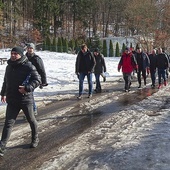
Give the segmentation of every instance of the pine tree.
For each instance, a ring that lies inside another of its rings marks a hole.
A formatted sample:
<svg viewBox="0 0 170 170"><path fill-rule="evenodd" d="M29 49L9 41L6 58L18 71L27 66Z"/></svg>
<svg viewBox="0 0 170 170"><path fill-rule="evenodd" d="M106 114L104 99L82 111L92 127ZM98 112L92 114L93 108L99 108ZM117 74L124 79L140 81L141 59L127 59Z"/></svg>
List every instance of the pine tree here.
<svg viewBox="0 0 170 170"><path fill-rule="evenodd" d="M63 42L63 52L64 52L68 53L68 43L67 39L64 39Z"/></svg>
<svg viewBox="0 0 170 170"><path fill-rule="evenodd" d="M57 40L54 36L53 40L52 49L52 51L57 52Z"/></svg>
<svg viewBox="0 0 170 170"><path fill-rule="evenodd" d="M122 49L122 54L124 52L126 47L124 43L123 42Z"/></svg>
<svg viewBox="0 0 170 170"><path fill-rule="evenodd" d="M58 52L63 52L62 44L62 40L59 36L57 46Z"/></svg>
<svg viewBox="0 0 170 170"><path fill-rule="evenodd" d="M107 47L106 40L103 40L103 53L104 57L107 57Z"/></svg>
<svg viewBox="0 0 170 170"><path fill-rule="evenodd" d="M46 48L45 46L46 50L51 51L51 40L49 36L47 36L46 41Z"/></svg>
<svg viewBox="0 0 170 170"><path fill-rule="evenodd" d="M116 45L116 49L115 56L117 57L121 56L120 55L119 43L117 41Z"/></svg>
<svg viewBox="0 0 170 170"><path fill-rule="evenodd" d="M114 55L113 45L112 40L110 40L109 49L109 57L113 57Z"/></svg>

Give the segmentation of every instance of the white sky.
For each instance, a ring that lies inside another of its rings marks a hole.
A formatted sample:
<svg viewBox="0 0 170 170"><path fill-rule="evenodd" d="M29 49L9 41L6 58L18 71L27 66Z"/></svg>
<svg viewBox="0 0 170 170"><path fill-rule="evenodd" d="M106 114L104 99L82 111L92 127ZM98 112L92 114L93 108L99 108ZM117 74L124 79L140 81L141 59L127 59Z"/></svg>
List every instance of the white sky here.
<svg viewBox="0 0 170 170"><path fill-rule="evenodd" d="M54 99L59 99L75 95L79 94L78 93L78 80L76 75L75 74L75 67L76 55L64 53L60 53L45 51L37 51L36 54L40 56L43 60L45 67L47 76L48 86L41 89L37 88L34 93L35 99L42 102L43 98L45 103L37 103L37 105L42 105L52 101ZM107 57L105 59L107 70L107 80L111 80L112 81L117 78L122 73L117 71L117 65L119 61L120 58L111 57L111 58ZM0 89L1 89L6 66L8 64L3 64L5 65L0 65ZM1 50L1 58L6 57L6 58L10 58L10 51L6 50ZM5 105L5 104L0 103L0 113L4 113ZM85 79L85 83L87 83L86 77ZM93 81L95 81L94 76L93 77ZM86 84L85 87L83 88L86 88Z"/></svg>

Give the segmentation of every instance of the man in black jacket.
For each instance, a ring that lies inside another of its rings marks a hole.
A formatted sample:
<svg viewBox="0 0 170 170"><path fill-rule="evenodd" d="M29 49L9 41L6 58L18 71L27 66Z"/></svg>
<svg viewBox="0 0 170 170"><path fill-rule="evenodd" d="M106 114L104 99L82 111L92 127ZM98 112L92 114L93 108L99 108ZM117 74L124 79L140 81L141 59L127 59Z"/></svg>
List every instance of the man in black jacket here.
<svg viewBox="0 0 170 170"><path fill-rule="evenodd" d="M88 49L86 44L83 44L81 47L81 49L78 54L76 60L76 69L75 71L79 78L79 96L76 98L80 99L82 98L83 88L83 84L85 76L87 76L88 83L89 89L89 93L88 98L91 98L92 96L92 92L93 88L92 83L92 74L94 70L95 65L96 63L94 57Z"/></svg>
<svg viewBox="0 0 170 170"><path fill-rule="evenodd" d="M95 88L96 93L100 93L101 91L100 77L101 73L106 72L106 67L105 63L104 56L100 53L98 48L96 48L93 53L95 58L96 64L94 70L95 77L96 81L96 90Z"/></svg>
<svg viewBox="0 0 170 170"><path fill-rule="evenodd" d="M47 86L48 85L47 82L46 74L44 65L43 61L39 56L35 54L34 49L35 51L35 45L33 43L29 43L28 45L27 43L27 51L26 55L31 63L36 67L37 71L39 74L40 75L42 84L41 83L40 88L43 88L43 86ZM36 107L35 100L33 104L34 114L36 115L38 114L37 109L37 105Z"/></svg>
<svg viewBox="0 0 170 170"><path fill-rule="evenodd" d="M23 49L20 47L14 47L11 51L11 58L8 60L3 84L1 92L1 100L4 104L6 101L7 105L5 123L3 128L0 145L0 155L3 156L5 151L6 145L9 139L12 129L13 126L20 111L22 109L30 125L32 133L31 132L32 140L30 147L33 148L37 147L39 141L38 137L38 133L37 122L34 115L33 110L33 92L35 88L39 86L41 82L40 77L34 66L29 62L27 58L23 53Z"/></svg>
<svg viewBox="0 0 170 170"><path fill-rule="evenodd" d="M163 53L162 48L158 48L158 53L156 62L156 66L158 69L158 85L159 83L158 88L159 90L162 86L162 77L164 81L164 83L163 81L165 87L167 85L166 70L168 69L169 65L169 61L165 53Z"/></svg>

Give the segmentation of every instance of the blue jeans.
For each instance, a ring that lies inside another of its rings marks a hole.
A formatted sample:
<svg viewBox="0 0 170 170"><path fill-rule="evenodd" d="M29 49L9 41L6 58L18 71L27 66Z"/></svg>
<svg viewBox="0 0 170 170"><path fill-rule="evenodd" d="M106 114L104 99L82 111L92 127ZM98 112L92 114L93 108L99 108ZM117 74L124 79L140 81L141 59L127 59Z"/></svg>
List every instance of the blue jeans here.
<svg viewBox="0 0 170 170"><path fill-rule="evenodd" d="M92 80L92 73L80 73L79 78L79 96L82 95L83 91L83 84L85 76L87 76L88 85L89 91L89 95L92 94L93 85Z"/></svg>
<svg viewBox="0 0 170 170"><path fill-rule="evenodd" d="M101 90L100 78L100 74L95 74L96 84L96 90Z"/></svg>
<svg viewBox="0 0 170 170"><path fill-rule="evenodd" d="M166 69L158 69L158 80L159 86L162 82L161 79L162 77L165 83L166 80Z"/></svg>

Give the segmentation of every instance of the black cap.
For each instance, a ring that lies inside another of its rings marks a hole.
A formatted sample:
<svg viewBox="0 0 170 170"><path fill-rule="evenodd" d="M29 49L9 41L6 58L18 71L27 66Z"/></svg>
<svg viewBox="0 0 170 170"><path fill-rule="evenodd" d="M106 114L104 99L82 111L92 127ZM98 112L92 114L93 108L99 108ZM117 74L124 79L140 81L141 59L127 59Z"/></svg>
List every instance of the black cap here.
<svg viewBox="0 0 170 170"><path fill-rule="evenodd" d="M19 47L15 47L10 51L12 52L13 51L17 53L21 56L24 56L23 52L24 54L24 52L23 48Z"/></svg>
<svg viewBox="0 0 170 170"><path fill-rule="evenodd" d="M126 47L125 50L130 51L130 48L128 47Z"/></svg>
<svg viewBox="0 0 170 170"><path fill-rule="evenodd" d="M99 53L99 49L97 48L95 48L94 51L95 52Z"/></svg>

